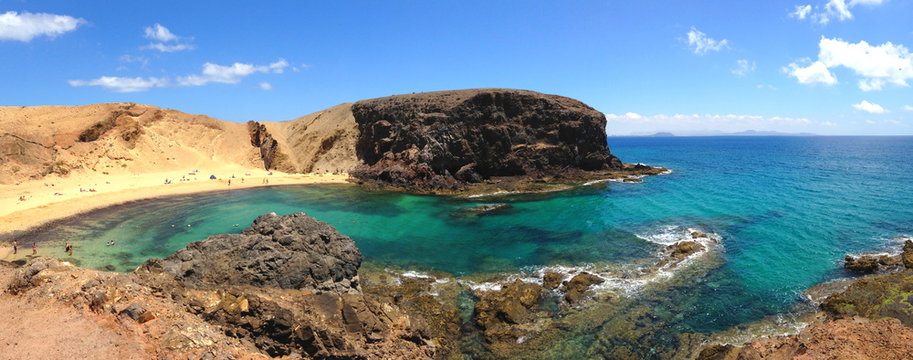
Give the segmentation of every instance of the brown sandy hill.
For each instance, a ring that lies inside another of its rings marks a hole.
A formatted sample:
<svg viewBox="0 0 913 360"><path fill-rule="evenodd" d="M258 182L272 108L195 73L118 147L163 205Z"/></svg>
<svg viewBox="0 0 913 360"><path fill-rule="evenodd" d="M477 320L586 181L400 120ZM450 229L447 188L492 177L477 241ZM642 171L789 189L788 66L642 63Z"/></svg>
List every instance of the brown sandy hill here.
<svg viewBox="0 0 913 360"><path fill-rule="evenodd" d="M264 135L275 141L275 150L265 155L251 139L251 125L220 120L147 105L127 103L110 103L77 106L0 107L0 184L11 184L29 180L41 179L50 174L65 176L71 173L138 174L232 167L240 169L262 169L269 159L271 163L265 168L290 173L344 173L358 164L354 148L357 132L350 104L345 104L289 121L263 123Z"/></svg>
<svg viewBox="0 0 913 360"><path fill-rule="evenodd" d="M260 168L255 148L248 146L246 125L151 106L125 103L112 103L79 106L0 107L0 183L14 183L30 179L39 179L50 174L66 175L72 172L93 172L115 174L134 174L202 168L219 167L225 164L234 164L244 168Z"/></svg>

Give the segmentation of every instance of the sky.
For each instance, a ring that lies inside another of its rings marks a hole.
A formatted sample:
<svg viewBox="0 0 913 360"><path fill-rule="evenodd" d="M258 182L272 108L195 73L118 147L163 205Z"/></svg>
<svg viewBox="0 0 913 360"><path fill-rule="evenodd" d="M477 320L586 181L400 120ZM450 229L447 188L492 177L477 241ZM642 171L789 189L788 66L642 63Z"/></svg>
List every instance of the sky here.
<svg viewBox="0 0 913 360"><path fill-rule="evenodd" d="M606 114L610 135L645 134L667 130L680 135L751 130L844 135L913 135L913 0L667 1L244 1L0 1L0 106L75 105L110 102L137 102L233 121L278 121L292 119L342 103L403 93L486 87L526 89L576 98Z"/></svg>

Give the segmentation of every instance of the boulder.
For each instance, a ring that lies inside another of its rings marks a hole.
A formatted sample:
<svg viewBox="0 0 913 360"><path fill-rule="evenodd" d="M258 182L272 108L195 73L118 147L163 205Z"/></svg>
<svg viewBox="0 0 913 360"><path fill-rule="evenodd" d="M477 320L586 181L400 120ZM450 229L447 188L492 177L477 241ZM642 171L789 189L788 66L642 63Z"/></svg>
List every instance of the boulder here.
<svg viewBox="0 0 913 360"><path fill-rule="evenodd" d="M553 290L558 288L560 286L564 276L563 274L557 272L553 272L549 271L543 275L543 286L547 289Z"/></svg>
<svg viewBox="0 0 913 360"><path fill-rule="evenodd" d="M573 305L580 303L584 298L585 293L591 286L603 283L605 280L595 275L586 272L582 272L564 283L561 290L565 292L564 300Z"/></svg>
<svg viewBox="0 0 913 360"><path fill-rule="evenodd" d="M247 285L296 289L309 289L342 293L358 290L358 269L361 263L361 254L350 238L337 232L333 227L301 213L282 216L271 213L256 218L252 225L238 234L214 235L202 241L190 243L187 247L164 259L151 259L140 268L151 271L160 270L171 274L184 285L192 288L232 285Z"/></svg>
<svg viewBox="0 0 913 360"><path fill-rule="evenodd" d="M501 290L489 292L481 297L475 308L475 319L481 328L487 330L495 330L501 327L519 324L529 320L541 298L545 295L545 290L539 285L516 280L512 283L505 285Z"/></svg>

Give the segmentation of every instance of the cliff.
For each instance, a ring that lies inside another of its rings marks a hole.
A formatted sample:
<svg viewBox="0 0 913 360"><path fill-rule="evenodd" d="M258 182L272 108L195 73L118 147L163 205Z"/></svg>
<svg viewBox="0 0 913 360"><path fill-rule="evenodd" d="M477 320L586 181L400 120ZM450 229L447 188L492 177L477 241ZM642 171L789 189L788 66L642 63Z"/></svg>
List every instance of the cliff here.
<svg viewBox="0 0 913 360"><path fill-rule="evenodd" d="M366 164L352 171L352 176L365 181L374 181L404 187L439 190L456 189L467 183L477 183L497 177L520 176L530 178L552 177L598 170L622 170L621 160L611 154L607 146L605 130L606 120L603 114L580 102L569 98L527 91L502 89L473 89L394 96L356 102L352 109L360 134L356 148L357 155Z"/></svg>

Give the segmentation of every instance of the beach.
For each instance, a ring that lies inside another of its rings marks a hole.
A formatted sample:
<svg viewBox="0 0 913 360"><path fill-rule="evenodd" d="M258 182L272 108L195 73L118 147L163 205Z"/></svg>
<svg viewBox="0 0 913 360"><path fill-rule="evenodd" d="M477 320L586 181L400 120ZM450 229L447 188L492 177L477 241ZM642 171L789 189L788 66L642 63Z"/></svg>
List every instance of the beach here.
<svg viewBox="0 0 913 360"><path fill-rule="evenodd" d="M131 175L107 175L96 173L74 174L68 177L49 176L43 179L12 185L0 185L0 234L28 229L52 221L76 215L97 209L138 200L169 196L267 186L338 183L345 183L349 175L345 174L292 174L228 166L216 169L201 169L196 173L194 169ZM0 246L0 259L6 259L12 252L10 244L3 242ZM20 243L20 251L30 250ZM215 181L209 178L215 174Z"/></svg>

